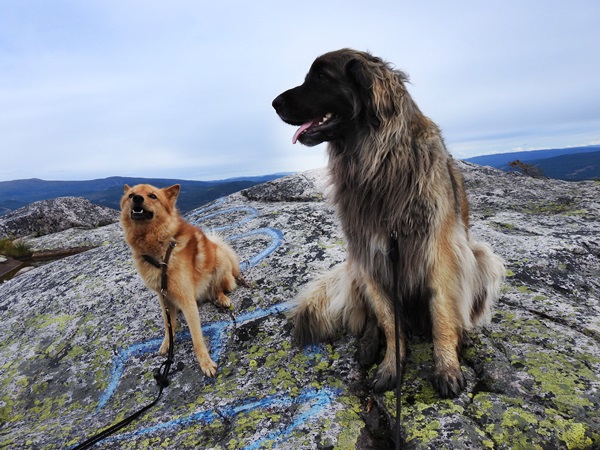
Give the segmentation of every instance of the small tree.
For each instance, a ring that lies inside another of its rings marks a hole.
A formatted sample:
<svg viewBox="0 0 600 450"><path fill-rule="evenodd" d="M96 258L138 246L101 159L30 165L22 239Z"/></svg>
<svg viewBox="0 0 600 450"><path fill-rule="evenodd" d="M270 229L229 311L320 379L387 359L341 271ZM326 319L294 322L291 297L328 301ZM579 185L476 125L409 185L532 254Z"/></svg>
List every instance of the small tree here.
<svg viewBox="0 0 600 450"><path fill-rule="evenodd" d="M543 175L542 170L538 167L534 165L525 163L519 160L516 160L508 163L509 166L526 175L535 178L541 178Z"/></svg>

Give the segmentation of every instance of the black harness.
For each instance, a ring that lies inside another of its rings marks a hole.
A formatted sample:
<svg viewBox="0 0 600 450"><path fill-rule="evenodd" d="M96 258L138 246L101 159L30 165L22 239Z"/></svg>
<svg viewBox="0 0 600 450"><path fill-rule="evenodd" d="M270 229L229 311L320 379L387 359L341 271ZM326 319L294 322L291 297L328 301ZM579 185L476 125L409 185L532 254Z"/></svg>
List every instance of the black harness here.
<svg viewBox="0 0 600 450"><path fill-rule="evenodd" d="M168 264L172 251L176 247L177 243L175 241L171 241L168 247L165 255L164 262L159 262L151 256L143 253L142 257L144 260L157 268L161 269L161 294L166 298L168 279L167 272ZM168 308L165 306L168 316Z"/></svg>
<svg viewBox="0 0 600 450"><path fill-rule="evenodd" d="M152 257L146 254L142 255L145 261L158 268L161 269L161 293L165 310L169 342L168 353L166 361L162 363L160 367L154 370L154 377L159 387L159 391L155 400L116 424L99 433L73 448L72 450L78 450L87 449L131 423L159 402L162 395L164 388L170 384L168 379L173 361L174 347L174 340L168 303L166 300L168 283L167 269L169 260L173 249L177 244L175 241L171 241L168 248L163 262L159 262ZM176 366L178 371L183 369L183 363L181 362Z"/></svg>

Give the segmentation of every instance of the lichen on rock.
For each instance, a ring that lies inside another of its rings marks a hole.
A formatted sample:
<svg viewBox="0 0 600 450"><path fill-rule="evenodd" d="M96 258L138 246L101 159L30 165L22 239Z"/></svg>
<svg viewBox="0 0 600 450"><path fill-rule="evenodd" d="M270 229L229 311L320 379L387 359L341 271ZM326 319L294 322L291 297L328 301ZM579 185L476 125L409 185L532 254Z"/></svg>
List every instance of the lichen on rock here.
<svg viewBox="0 0 600 450"><path fill-rule="evenodd" d="M388 447L395 414L395 394L373 395L368 386L369 371L361 369L355 360L356 339L341 330L336 338L306 349L295 348L290 339L291 325L285 317L285 304L306 281L345 258L345 245L333 210L327 202L326 171L318 170L290 176L226 197L189 213L186 218L204 228L219 231L240 255L244 276L250 286L232 292L233 309L224 311L207 302L201 306L202 327L219 370L215 379L205 379L198 367L184 320L177 333L174 361L186 364L182 371L173 374L160 402L137 421L95 448L335 449ZM430 382L433 371L431 342L412 338L402 386L401 426L406 448L491 449L533 448L582 449L600 447L600 240L600 184L537 180L461 162L471 203L472 233L491 244L507 263L507 280L491 324L471 334L462 354L462 367L468 387L456 400L440 399ZM41 266L0 285L0 310L4 319L0 334L0 448L68 448L152 401L158 391L151 372L164 361L157 353L164 332L156 296L145 288L136 272L118 223L93 229L71 229L27 240L36 249L70 247L87 242L98 248Z"/></svg>

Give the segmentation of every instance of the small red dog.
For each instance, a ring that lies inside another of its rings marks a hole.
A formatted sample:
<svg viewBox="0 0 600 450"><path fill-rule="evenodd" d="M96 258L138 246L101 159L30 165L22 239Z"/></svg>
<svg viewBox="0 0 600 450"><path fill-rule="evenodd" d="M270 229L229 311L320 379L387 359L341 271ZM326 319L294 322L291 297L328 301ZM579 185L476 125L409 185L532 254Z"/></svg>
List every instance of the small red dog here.
<svg viewBox="0 0 600 450"><path fill-rule="evenodd" d="M202 332L197 300L211 299L217 306L228 307L232 305L226 294L236 288L240 270L237 256L232 248L216 235L207 236L198 228L184 220L180 215L175 205L180 189L178 184L162 189L145 184L132 187L125 185L125 192L121 202L121 223L125 234L125 238L131 249L136 266L147 287L157 292L165 324L165 338L159 351L162 355L167 353L169 343L167 318L165 306L169 307L172 330L176 327L177 312L181 309L189 327L195 352L202 371L210 378L216 374L217 364L210 358ZM168 283L166 296L161 291L161 271L154 263L166 262ZM167 252L171 246L171 252L167 258Z"/></svg>

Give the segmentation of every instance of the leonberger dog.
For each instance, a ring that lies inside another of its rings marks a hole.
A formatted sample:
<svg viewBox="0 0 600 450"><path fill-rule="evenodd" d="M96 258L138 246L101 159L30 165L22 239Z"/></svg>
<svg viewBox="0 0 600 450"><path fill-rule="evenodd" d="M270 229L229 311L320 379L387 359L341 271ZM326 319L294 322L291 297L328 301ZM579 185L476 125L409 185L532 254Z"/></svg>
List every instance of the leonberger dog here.
<svg viewBox="0 0 600 450"><path fill-rule="evenodd" d="M358 362L367 367L377 362L380 331L385 336L386 354L380 361L372 383L374 392L392 390L402 373L406 356L406 338L417 332L432 337L435 368L433 382L442 397L453 397L461 393L466 384L459 362L459 351L464 333L489 321L493 306L498 297L505 272L503 262L488 245L473 239L469 233L469 213L463 178L446 148L439 127L421 112L406 89L407 76L383 60L368 53L349 49L342 49L322 55L315 60L302 84L279 95L272 104L282 121L299 127L292 139L310 147L328 141L328 162L333 200L347 243L347 259L308 284L292 302L290 316L295 325L293 335L300 344L311 344L333 337L338 327L345 326L359 337ZM399 345L401 372L396 371L396 341ZM394 325L395 310L400 314L397 338Z"/></svg>

